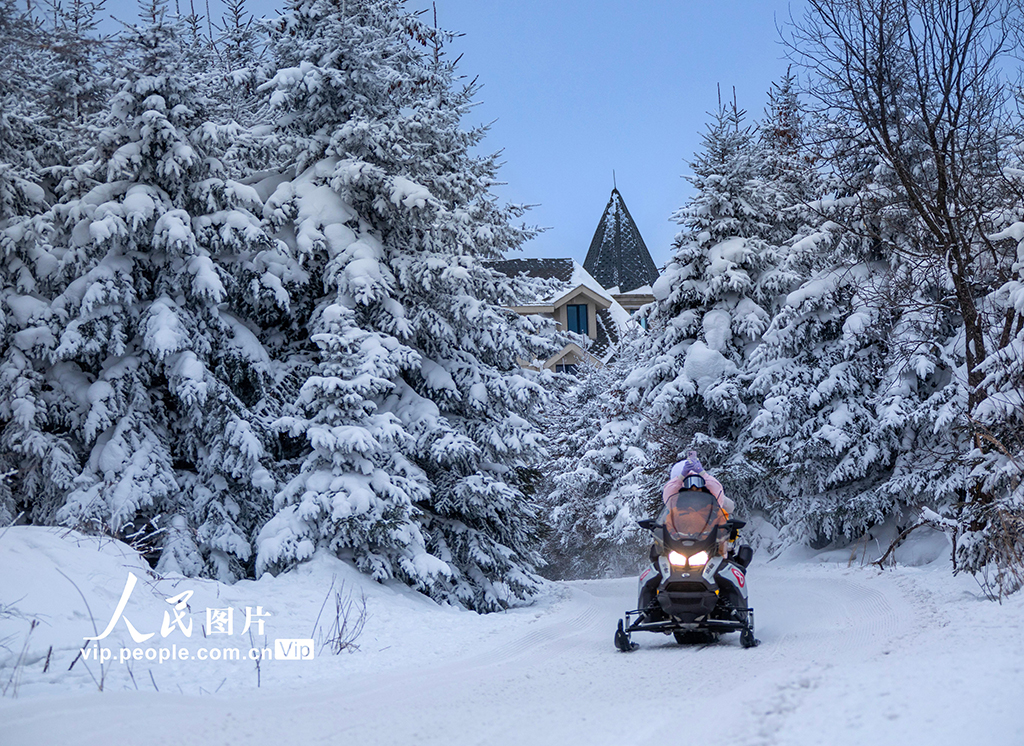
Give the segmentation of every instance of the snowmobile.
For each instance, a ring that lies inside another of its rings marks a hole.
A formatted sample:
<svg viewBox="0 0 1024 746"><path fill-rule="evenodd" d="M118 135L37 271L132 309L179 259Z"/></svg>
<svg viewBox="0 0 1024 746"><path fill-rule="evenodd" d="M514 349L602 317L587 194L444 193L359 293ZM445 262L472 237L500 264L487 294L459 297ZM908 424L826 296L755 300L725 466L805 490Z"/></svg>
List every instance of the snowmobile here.
<svg viewBox="0 0 1024 746"><path fill-rule="evenodd" d="M753 609L749 608L746 572L753 555L753 549L743 544L734 551L725 548L734 544L745 521L727 519L714 496L706 490L684 490L672 497L656 519L639 521L638 525L652 533L654 542L650 551L651 565L643 569L639 578L638 607L619 620L614 642L619 651L628 652L639 646L631 640L631 633L639 631L672 634L678 643L715 642L723 633L740 632L740 644L745 648L755 647L760 642L755 638Z"/></svg>

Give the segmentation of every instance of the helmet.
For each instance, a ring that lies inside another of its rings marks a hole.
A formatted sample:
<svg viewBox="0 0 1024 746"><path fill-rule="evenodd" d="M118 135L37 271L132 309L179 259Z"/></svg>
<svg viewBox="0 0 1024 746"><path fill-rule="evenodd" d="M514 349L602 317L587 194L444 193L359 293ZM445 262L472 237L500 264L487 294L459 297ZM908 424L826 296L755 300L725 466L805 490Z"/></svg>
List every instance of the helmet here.
<svg viewBox="0 0 1024 746"><path fill-rule="evenodd" d="M701 490L706 488L706 484L704 478L697 474L691 474L684 477L682 485L682 490Z"/></svg>

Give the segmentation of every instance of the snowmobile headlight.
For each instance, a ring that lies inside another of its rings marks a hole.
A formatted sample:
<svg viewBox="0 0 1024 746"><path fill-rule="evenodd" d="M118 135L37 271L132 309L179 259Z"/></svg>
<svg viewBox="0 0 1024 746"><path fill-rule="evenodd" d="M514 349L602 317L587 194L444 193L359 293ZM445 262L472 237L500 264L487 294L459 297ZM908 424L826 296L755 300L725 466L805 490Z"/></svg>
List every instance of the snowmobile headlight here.
<svg viewBox="0 0 1024 746"><path fill-rule="evenodd" d="M668 555L669 562L674 566L683 567L687 566L687 559L685 555L675 551L670 551Z"/></svg>
<svg viewBox="0 0 1024 746"><path fill-rule="evenodd" d="M705 551L701 551L689 557L689 565L692 567L698 567L706 565L709 559L709 554Z"/></svg>

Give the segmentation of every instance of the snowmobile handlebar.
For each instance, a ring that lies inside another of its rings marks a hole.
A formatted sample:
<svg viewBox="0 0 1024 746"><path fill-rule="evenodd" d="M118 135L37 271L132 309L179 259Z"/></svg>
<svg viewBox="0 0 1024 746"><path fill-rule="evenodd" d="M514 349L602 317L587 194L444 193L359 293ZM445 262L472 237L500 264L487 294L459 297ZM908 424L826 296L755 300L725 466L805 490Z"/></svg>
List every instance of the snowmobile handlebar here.
<svg viewBox="0 0 1024 746"><path fill-rule="evenodd" d="M724 531L728 533L730 541L735 541L738 535L739 530L746 525L746 521L735 519L728 519L724 524L715 527L715 532L720 532ZM653 532L658 529L664 529L666 525L657 523L655 519L643 519L637 522L637 525L642 528Z"/></svg>
<svg viewBox="0 0 1024 746"><path fill-rule="evenodd" d="M745 526L747 522L737 519L728 519L723 527L728 533L730 541L735 541L738 537L739 530Z"/></svg>

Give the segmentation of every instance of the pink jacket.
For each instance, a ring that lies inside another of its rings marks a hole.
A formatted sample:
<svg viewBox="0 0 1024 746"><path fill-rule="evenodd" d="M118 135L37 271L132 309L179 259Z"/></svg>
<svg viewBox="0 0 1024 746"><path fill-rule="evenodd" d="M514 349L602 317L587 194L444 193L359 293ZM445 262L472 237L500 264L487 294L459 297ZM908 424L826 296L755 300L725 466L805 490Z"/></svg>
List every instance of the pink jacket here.
<svg viewBox="0 0 1024 746"><path fill-rule="evenodd" d="M701 471L698 475L704 478L707 489L715 496L723 510L731 514L735 507L734 501L726 496L722 485L718 480L705 471ZM663 489L663 500L666 504L681 488L685 476L678 476L667 482Z"/></svg>

